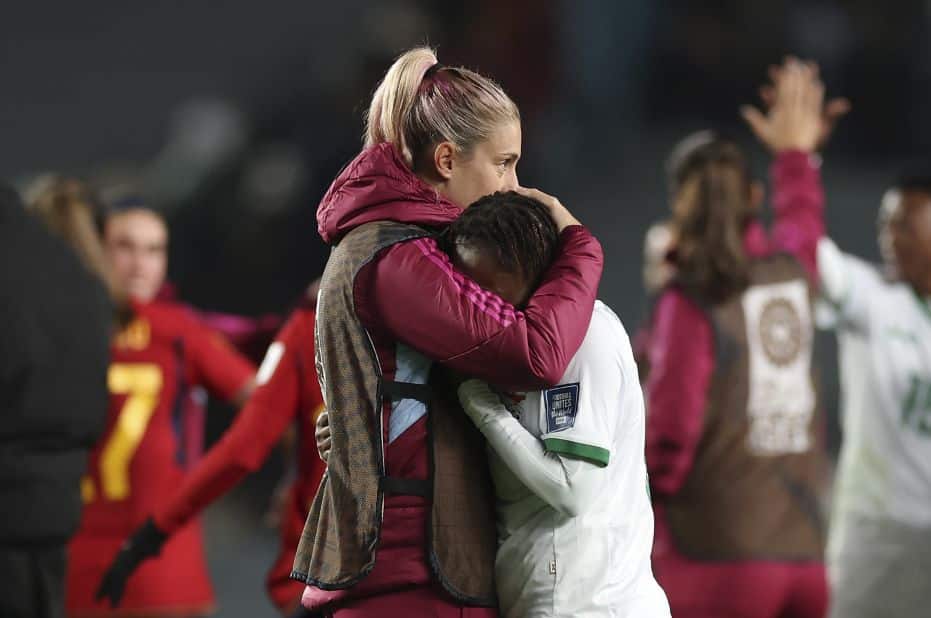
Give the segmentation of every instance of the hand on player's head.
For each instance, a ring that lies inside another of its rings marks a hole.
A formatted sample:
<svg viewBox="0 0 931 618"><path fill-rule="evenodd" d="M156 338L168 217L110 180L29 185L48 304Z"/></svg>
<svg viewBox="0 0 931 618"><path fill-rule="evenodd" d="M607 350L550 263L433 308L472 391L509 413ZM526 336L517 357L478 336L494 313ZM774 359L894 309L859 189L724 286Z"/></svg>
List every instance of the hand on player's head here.
<svg viewBox="0 0 931 618"><path fill-rule="evenodd" d="M574 225L580 225L580 223L565 206L561 203L559 199L551 195L545 193L537 189L519 186L514 189L516 193L537 201L546 207L556 226L558 231L562 232L566 227Z"/></svg>

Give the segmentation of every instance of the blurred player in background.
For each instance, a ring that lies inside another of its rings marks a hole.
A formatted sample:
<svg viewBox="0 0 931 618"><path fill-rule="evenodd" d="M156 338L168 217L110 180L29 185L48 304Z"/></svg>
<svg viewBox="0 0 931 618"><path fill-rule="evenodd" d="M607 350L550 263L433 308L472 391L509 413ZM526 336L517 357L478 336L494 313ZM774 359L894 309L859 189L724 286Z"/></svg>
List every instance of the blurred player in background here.
<svg viewBox="0 0 931 618"><path fill-rule="evenodd" d="M165 544L158 558L146 564L127 586L123 607L116 612L94 598L96 588L124 539L142 524L155 508L174 493L186 474L187 439L190 433L181 410L189 387L202 384L209 393L237 405L243 402L252 390L255 368L215 332L198 320L190 310L171 302L155 300L166 275L168 232L164 219L141 203L112 212L105 221L104 238L108 261L118 281L130 298L135 318L113 339L108 381L111 396L106 432L93 452L81 488L85 504L79 531L70 544L67 580L67 608L72 617L129 615L166 616L197 616L206 614L214 606L213 593L206 568L199 522L193 521ZM153 528L147 538L149 546L156 546L162 537Z"/></svg>
<svg viewBox="0 0 931 618"><path fill-rule="evenodd" d="M675 229L674 279L657 300L649 343L647 457L657 519L654 568L676 618L772 617L822 617L826 609L827 591L823 563L823 521L817 504L827 458L819 439L818 403L811 371L813 328L811 304L817 240L823 232L823 198L817 165L811 154L817 143L821 126L823 88L813 66L790 59L776 81L775 98L767 116L755 110L744 112L756 135L776 155L773 167L775 226L768 236L758 219L763 187L753 181L744 155L735 144L708 131L688 138L674 151L670 164L673 224Z"/></svg>
<svg viewBox="0 0 931 618"><path fill-rule="evenodd" d="M297 476L288 493L281 517L281 552L267 578L268 593L275 605L286 615L298 609L304 584L289 578L298 542L310 507L326 465L317 455L314 443L315 423L324 406L314 366L314 326L317 283L309 288L302 304L294 311L269 348L257 375L257 387L248 402L218 443L214 445L174 493L166 496L153 513L153 518L136 531L114 560L100 589L101 594L119 603L126 580L156 549L149 540L154 529L160 544L182 530L199 512L234 486L248 474L259 468L286 430L296 422L298 431Z"/></svg>
<svg viewBox="0 0 931 618"><path fill-rule="evenodd" d="M931 605L931 591L927 575L931 570L931 175L902 178L884 197L880 218L880 239L885 273L858 258L841 252L830 239L822 239L817 250L823 297L830 302L836 315L840 350L843 440L837 472L828 556L832 591L831 616L835 618L899 617L912 616Z"/></svg>

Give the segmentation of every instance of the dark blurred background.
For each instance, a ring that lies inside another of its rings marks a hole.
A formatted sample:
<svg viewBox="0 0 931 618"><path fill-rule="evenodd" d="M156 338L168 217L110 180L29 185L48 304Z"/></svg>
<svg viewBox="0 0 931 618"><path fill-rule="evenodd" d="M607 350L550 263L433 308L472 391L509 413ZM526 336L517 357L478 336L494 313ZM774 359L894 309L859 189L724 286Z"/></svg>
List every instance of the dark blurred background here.
<svg viewBox="0 0 931 618"><path fill-rule="evenodd" d="M640 279L642 236L648 224L666 215L663 160L670 147L687 132L711 126L727 130L752 149L757 174L765 176L768 157L738 120L738 106L757 102L756 92L769 66L791 52L820 62L830 96L847 95L854 107L823 154L830 232L844 249L876 259L875 217L882 191L901 169L919 163L931 144L931 4L926 0L869 1L641 0L474 0L458 3L401 0L162 2L89 1L77 3L4 3L0 17L0 176L24 183L36 174L51 171L87 176L104 187L135 186L167 213L172 229L170 276L183 299L201 308L253 314L284 311L323 267L327 253L316 233L314 208L333 176L359 149L363 111L379 78L399 52L419 42L436 46L442 63L468 66L495 77L516 100L524 117L524 157L518 170L522 183L558 195L600 238L608 254L601 294L633 332L646 307ZM209 550L223 617L274 615L264 596L263 578L275 552L275 534L259 522L281 464L276 461L207 513ZM835 409L836 373L831 338L825 337L823 364L829 408ZM213 436L229 421L220 414L212 423Z"/></svg>

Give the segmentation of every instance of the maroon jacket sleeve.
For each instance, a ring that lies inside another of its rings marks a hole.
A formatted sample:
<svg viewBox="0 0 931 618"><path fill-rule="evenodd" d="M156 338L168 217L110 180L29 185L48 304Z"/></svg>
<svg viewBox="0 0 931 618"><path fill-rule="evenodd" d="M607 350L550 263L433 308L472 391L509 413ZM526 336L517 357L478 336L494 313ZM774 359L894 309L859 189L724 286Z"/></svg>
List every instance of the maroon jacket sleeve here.
<svg viewBox="0 0 931 618"><path fill-rule="evenodd" d="M673 288L666 291L658 301L647 352L651 371L647 382L648 414L646 436L646 454L651 488L658 496L674 494L681 488L691 468L697 446L701 437L709 387L714 366L714 347L711 324L700 308L680 291Z"/></svg>
<svg viewBox="0 0 931 618"><path fill-rule="evenodd" d="M773 196L772 201L775 217L772 235L773 248L793 254L805 267L812 282L817 281L816 257L818 240L824 235L824 196L817 157L801 151L786 151L779 154L773 162L771 170Z"/></svg>
<svg viewBox="0 0 931 618"><path fill-rule="evenodd" d="M401 342L458 371L516 390L535 390L558 383L583 339L590 321L603 265L602 249L597 240L582 226L572 226L562 231L560 252L523 312L519 311L496 295L483 289L454 268L449 258L430 237L397 244L362 270L356 280L357 312L365 326L382 329Z"/></svg>

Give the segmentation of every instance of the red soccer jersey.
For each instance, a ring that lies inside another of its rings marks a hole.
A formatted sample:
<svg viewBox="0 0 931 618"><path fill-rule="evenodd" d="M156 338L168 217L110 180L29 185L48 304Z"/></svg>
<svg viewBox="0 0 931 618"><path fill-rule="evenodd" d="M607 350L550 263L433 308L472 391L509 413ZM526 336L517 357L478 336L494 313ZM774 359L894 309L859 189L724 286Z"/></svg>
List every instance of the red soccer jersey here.
<svg viewBox="0 0 931 618"><path fill-rule="evenodd" d="M155 512L155 526L172 536L200 511L251 472L258 469L292 422L298 421L298 473L282 517L281 552L267 579L269 596L279 608L286 609L296 605L303 590L302 584L289 578L295 553L311 502L317 490L326 465L317 456L314 433L316 418L323 409L323 401L316 375L314 353L314 312L310 302L293 312L269 348L257 377L257 388L230 428L194 469L177 492Z"/></svg>
<svg viewBox="0 0 931 618"><path fill-rule="evenodd" d="M189 452L183 412L190 387L203 385L209 393L229 402L235 398L254 376L254 367L220 336L197 319L191 311L175 303L157 302L136 307L137 318L114 339L107 382L111 393L106 432L92 452L81 490L85 501L80 528L70 544L67 578L67 606L71 616L111 614L105 605L94 602L93 595L122 541L144 522L153 510L173 494L186 475L185 458ZM194 522L165 545L160 556L145 563L129 581L120 610L156 610L163 613L188 613L209 608L213 603L213 592L209 582L198 523Z"/></svg>

